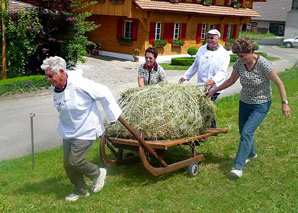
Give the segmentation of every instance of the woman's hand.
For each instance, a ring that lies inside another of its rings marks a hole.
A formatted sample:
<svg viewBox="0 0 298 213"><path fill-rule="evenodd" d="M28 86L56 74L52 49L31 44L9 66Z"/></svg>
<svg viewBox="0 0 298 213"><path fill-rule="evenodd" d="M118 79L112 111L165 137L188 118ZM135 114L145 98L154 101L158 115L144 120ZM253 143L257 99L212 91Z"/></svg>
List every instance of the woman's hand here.
<svg viewBox="0 0 298 213"><path fill-rule="evenodd" d="M282 104L282 111L287 118L291 117L290 116L290 107L286 104Z"/></svg>
<svg viewBox="0 0 298 213"><path fill-rule="evenodd" d="M206 92L205 93L205 97L209 98L210 97L214 94L214 90Z"/></svg>

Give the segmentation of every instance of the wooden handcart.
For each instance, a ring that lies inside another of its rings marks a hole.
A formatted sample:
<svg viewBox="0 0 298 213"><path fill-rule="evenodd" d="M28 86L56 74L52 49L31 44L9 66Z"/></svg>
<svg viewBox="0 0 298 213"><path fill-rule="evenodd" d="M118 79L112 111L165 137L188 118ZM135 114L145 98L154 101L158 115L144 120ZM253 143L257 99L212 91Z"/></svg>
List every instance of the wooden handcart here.
<svg viewBox="0 0 298 213"><path fill-rule="evenodd" d="M183 139L172 140L156 141L147 141L142 137L121 117L119 117L119 121L123 124L136 140L129 139L125 139L113 137L108 137L105 133L103 134L99 145L100 147L100 154L102 159L105 164L111 167L118 165L140 160L146 169L152 174L156 176L170 172L175 171L182 168L188 167L188 170L191 176L196 176L199 171L199 167L198 163L204 161L205 159L204 155L196 153L195 146L199 144L196 142L202 139L206 139L211 136L216 136L221 133L226 133L229 131L225 129L206 129L205 134L194 137ZM168 165L164 160L159 153L161 153L171 147L179 145L190 145L191 149L191 158L184 160ZM123 149L131 150L135 150L139 152L139 156L127 156L123 157ZM148 160L149 155L154 157L159 163L159 167L152 166ZM109 158L106 151L106 148L109 149L114 156L114 159Z"/></svg>

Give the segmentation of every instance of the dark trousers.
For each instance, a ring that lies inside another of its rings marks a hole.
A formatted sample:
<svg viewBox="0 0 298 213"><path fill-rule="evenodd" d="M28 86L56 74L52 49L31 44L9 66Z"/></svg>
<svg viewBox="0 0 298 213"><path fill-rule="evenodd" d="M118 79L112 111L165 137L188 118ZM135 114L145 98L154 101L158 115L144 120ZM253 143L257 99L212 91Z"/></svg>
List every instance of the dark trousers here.
<svg viewBox="0 0 298 213"><path fill-rule="evenodd" d="M83 194L87 193L88 189L87 185L84 179L84 175L85 176L92 180L96 179L100 174L99 167L96 165L86 160L85 158L93 142L92 140L65 139L63 139L64 157L64 168L67 175L71 182L75 187L74 192Z"/></svg>
<svg viewBox="0 0 298 213"><path fill-rule="evenodd" d="M215 115L213 119L212 119L210 128L217 128L216 124ZM211 97L211 101L215 102L215 101L220 94L221 93L216 93Z"/></svg>

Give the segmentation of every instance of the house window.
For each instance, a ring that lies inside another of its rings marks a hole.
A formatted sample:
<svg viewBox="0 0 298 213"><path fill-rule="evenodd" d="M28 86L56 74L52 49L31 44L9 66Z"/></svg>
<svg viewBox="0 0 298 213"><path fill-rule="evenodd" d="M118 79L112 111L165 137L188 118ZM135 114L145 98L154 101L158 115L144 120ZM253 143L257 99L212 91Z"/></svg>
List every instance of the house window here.
<svg viewBox="0 0 298 213"><path fill-rule="evenodd" d="M132 21L125 21L124 34L124 38L131 39L132 33Z"/></svg>
<svg viewBox="0 0 298 213"><path fill-rule="evenodd" d="M206 24L202 24L201 38L201 39L205 39L206 35Z"/></svg>
<svg viewBox="0 0 298 213"><path fill-rule="evenodd" d="M231 25L229 23L227 31L227 39L231 38Z"/></svg>
<svg viewBox="0 0 298 213"><path fill-rule="evenodd" d="M197 0L197 3L201 3L203 1L201 0Z"/></svg>
<svg viewBox="0 0 298 213"><path fill-rule="evenodd" d="M161 38L161 23L156 23L155 30L155 40L160 40Z"/></svg>
<svg viewBox="0 0 298 213"><path fill-rule="evenodd" d="M178 40L179 38L179 30L180 24L179 23L175 23L174 25L174 29L173 40Z"/></svg>
<svg viewBox="0 0 298 213"><path fill-rule="evenodd" d="M230 6L232 4L232 0L228 0L228 5Z"/></svg>
<svg viewBox="0 0 298 213"><path fill-rule="evenodd" d="M215 28L215 25L214 24L210 24L209 26L209 30L211 30Z"/></svg>

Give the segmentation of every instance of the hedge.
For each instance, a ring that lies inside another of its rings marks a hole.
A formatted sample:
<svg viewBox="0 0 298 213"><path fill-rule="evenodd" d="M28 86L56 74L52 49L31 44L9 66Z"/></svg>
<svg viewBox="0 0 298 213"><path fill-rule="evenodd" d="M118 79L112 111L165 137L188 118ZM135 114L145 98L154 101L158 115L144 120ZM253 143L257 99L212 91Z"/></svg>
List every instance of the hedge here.
<svg viewBox="0 0 298 213"><path fill-rule="evenodd" d="M171 65L175 65L186 66L191 66L193 63L195 59L193 56L193 58L191 57L179 57L175 58L172 58L171 61Z"/></svg>
<svg viewBox="0 0 298 213"><path fill-rule="evenodd" d="M237 55L233 54L231 54L230 57L230 62L234 62L238 59ZM263 52L255 52L255 54L260 55L266 58L267 58L267 53Z"/></svg>
<svg viewBox="0 0 298 213"><path fill-rule="evenodd" d="M19 92L30 91L35 90L39 88L46 88L50 86L50 84L48 80L42 75L37 75L33 76L30 76L20 77L2 80L0 80L0 95L10 92Z"/></svg>

